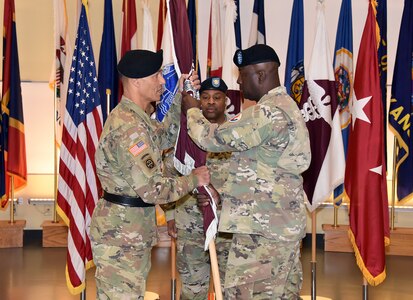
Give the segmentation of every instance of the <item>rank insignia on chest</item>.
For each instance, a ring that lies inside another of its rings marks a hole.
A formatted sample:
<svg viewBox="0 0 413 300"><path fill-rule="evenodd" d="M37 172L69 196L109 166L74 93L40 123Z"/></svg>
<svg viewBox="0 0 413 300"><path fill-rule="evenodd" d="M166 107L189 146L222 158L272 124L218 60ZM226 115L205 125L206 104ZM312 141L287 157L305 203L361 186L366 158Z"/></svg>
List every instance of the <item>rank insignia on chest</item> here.
<svg viewBox="0 0 413 300"><path fill-rule="evenodd" d="M148 147L146 143L145 143L141 140L136 143L137 144L132 145L129 149L129 151L133 156L137 156L138 155L144 150Z"/></svg>

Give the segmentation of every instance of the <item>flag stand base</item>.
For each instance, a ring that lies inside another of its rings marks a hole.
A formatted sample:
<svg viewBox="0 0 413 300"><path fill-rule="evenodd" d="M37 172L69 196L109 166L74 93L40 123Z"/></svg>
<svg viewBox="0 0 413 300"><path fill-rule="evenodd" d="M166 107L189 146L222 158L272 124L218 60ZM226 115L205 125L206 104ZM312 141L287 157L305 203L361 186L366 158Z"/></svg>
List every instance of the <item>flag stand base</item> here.
<svg viewBox="0 0 413 300"><path fill-rule="evenodd" d="M23 247L23 232L26 225L26 220L15 220L14 223L10 223L10 221L5 220L0 222L0 248L8 248Z"/></svg>
<svg viewBox="0 0 413 300"><path fill-rule="evenodd" d="M323 224L322 228L325 233L324 240L325 240L324 247L324 251L329 252L354 252L352 247L348 235L349 225L340 225L336 227L330 224ZM386 247L386 255L405 256L413 256L413 228L402 228L400 227L390 231L390 245Z"/></svg>
<svg viewBox="0 0 413 300"><path fill-rule="evenodd" d="M68 229L68 228L64 223L63 221L58 221L56 222L48 220L50 221L44 221L42 224L43 231L42 236L42 246L45 247L67 247Z"/></svg>

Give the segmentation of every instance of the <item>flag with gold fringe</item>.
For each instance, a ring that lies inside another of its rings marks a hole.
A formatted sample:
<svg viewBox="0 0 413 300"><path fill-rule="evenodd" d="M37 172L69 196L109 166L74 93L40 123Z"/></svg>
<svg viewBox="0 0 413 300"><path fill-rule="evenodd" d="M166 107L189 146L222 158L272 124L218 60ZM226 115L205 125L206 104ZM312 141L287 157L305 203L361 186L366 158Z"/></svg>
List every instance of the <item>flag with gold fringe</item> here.
<svg viewBox="0 0 413 300"><path fill-rule="evenodd" d="M95 153L102 130L103 122L95 64L87 17L87 0L82 0L82 5L70 74L67 100L60 157L58 182L57 211L68 227L66 278L68 289L73 294L80 294L85 288L86 270L93 266L93 259L89 234L91 218L96 204L101 194L101 186L96 174L95 159Z"/></svg>
<svg viewBox="0 0 413 300"><path fill-rule="evenodd" d="M2 89L0 123L1 121L0 134L0 187L1 209L5 209L8 204L9 194L11 187L15 190L22 188L26 185L27 177L26 153L23 110L18 52L15 16L15 7L14 0L4 0L4 7L3 46L3 62L2 79L3 77ZM13 175L13 187L9 184Z"/></svg>
<svg viewBox="0 0 413 300"><path fill-rule="evenodd" d="M345 191L350 202L350 210L349 215L350 223L349 236L354 249L357 263L364 277L370 285L375 286L383 282L386 276L385 263L385 244L389 243L389 221L386 179L386 169L384 156L383 125L382 119L383 113L381 98L379 71L377 56L377 50L379 39L379 34L375 16L375 1L371 1L368 5L368 13L359 48L354 83L354 93L350 104L351 120L345 178Z"/></svg>

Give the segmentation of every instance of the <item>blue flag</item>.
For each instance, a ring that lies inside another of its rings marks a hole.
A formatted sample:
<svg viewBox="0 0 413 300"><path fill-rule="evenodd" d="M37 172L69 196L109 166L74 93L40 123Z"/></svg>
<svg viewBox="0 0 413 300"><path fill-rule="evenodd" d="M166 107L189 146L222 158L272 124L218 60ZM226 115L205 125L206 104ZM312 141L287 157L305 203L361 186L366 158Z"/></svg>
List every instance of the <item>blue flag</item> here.
<svg viewBox="0 0 413 300"><path fill-rule="evenodd" d="M241 31L240 14L240 0L234 0L234 1L236 4L237 18L235 22L234 23L235 34L236 44L237 49L242 49Z"/></svg>
<svg viewBox="0 0 413 300"><path fill-rule="evenodd" d="M117 105L118 85L117 58L116 49L113 17L112 0L105 0L104 13L104 24L101 45L99 59L98 80L99 88L99 92L101 99L101 103L103 118L105 122L107 115L107 98L109 93L110 100L109 103L110 111Z"/></svg>
<svg viewBox="0 0 413 300"><path fill-rule="evenodd" d="M303 0L294 0L291 18L289 40L285 73L285 86L289 95L299 104L301 100L302 90L304 82L304 42L304 23L303 4Z"/></svg>
<svg viewBox="0 0 413 300"><path fill-rule="evenodd" d="M382 102L383 108L387 108L387 86L386 88L387 80L387 0L378 0L376 19L380 30L380 42L378 50L378 58L380 81L380 85L382 93ZM384 128L387 128L386 115L386 109L383 109L383 122ZM384 130L384 141L386 144L387 138L387 132L388 131ZM387 163L387 147L384 147L386 161Z"/></svg>
<svg viewBox="0 0 413 300"><path fill-rule="evenodd" d="M250 31L249 42L249 46L251 46L255 44L266 44L265 21L265 16L264 11L265 13L264 4L264 0L254 0L253 11Z"/></svg>
<svg viewBox="0 0 413 300"><path fill-rule="evenodd" d="M187 9L188 18L190 33L191 33L192 49L193 57L195 65L195 70L197 71L199 78L200 81L202 82L199 70L198 50L197 45L197 23L196 4L196 0L188 0Z"/></svg>
<svg viewBox="0 0 413 300"><path fill-rule="evenodd" d="M339 104L340 118L343 142L345 156L346 157L349 134L351 118L349 106L349 102L353 93L353 45L352 22L352 15L351 0L342 0L336 38L334 57L334 69L338 95L337 99ZM335 204L340 206L345 186L341 185L334 190Z"/></svg>
<svg viewBox="0 0 413 300"><path fill-rule="evenodd" d="M395 65L393 77L389 115L389 124L390 128L395 135L400 148L396 160L397 180L397 196L401 204L410 200L413 198L413 139L411 135L413 130L412 120L411 118L413 111L413 0L405 0L404 9L401 24Z"/></svg>

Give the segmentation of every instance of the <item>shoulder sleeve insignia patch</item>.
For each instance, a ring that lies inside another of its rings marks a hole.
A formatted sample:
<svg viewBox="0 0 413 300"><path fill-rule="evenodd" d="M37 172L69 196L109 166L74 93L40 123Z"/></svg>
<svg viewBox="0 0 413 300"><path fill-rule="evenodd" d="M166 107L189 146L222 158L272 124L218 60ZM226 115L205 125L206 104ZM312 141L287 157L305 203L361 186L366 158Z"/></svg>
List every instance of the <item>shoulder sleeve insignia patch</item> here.
<svg viewBox="0 0 413 300"><path fill-rule="evenodd" d="M137 156L138 155L148 147L146 143L145 143L141 140L136 143L137 144L132 145L129 149L129 151L133 156Z"/></svg>

